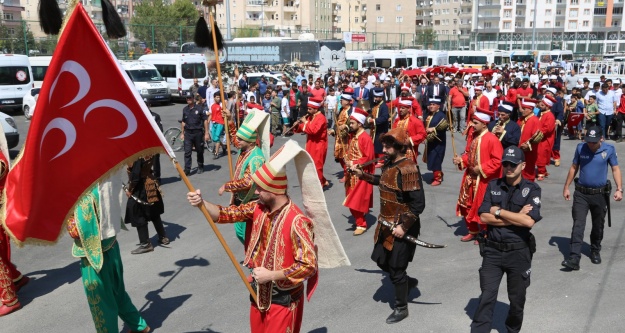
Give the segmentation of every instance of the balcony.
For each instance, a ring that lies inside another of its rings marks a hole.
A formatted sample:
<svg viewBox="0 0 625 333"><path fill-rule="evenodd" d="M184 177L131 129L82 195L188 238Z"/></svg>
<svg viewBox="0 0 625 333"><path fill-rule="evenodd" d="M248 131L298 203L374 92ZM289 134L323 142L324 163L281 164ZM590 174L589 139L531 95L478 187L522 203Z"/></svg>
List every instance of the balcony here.
<svg viewBox="0 0 625 333"><path fill-rule="evenodd" d="M283 11L286 12L297 12L299 8L300 7L290 6L285 6L287 5L283 6Z"/></svg>
<svg viewBox="0 0 625 333"><path fill-rule="evenodd" d="M482 0L478 5L480 9L480 10L485 9L498 9L502 6L501 5L497 0L497 2L493 1L484 1Z"/></svg>
<svg viewBox="0 0 625 333"><path fill-rule="evenodd" d="M247 6L262 6L266 5L266 1L264 0L247 0Z"/></svg>

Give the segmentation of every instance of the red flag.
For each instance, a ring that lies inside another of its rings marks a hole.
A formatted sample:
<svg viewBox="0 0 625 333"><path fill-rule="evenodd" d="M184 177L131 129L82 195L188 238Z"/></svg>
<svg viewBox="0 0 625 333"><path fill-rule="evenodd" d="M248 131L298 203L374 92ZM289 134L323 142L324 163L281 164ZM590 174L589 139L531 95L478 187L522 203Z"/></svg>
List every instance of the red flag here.
<svg viewBox="0 0 625 333"><path fill-rule="evenodd" d="M162 135L134 86L104 41L81 4L77 4L60 39L44 81L26 141L21 156L7 177L1 217L4 227L18 244L30 240L37 242L55 242L59 236L65 221L78 200L88 189L124 164L150 153L166 151L173 159L174 154Z"/></svg>

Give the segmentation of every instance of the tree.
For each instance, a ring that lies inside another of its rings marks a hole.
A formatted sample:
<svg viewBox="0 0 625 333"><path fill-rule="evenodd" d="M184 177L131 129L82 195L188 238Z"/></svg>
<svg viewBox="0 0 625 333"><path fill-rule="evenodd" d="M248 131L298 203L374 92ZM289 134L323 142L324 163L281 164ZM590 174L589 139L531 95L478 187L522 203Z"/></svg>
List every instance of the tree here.
<svg viewBox="0 0 625 333"><path fill-rule="evenodd" d="M429 48L433 46L433 44L437 39L437 34L433 29L429 28L428 28L417 34L415 40L414 44L424 45L422 46L425 48Z"/></svg>
<svg viewBox="0 0 625 333"><path fill-rule="evenodd" d="M138 40L143 41L154 50L165 50L170 43L180 41L180 39L189 40L192 38L189 31L188 26L193 26L198 19L199 15L195 7L190 0L178 0L172 5L164 5L163 0L144 0L134 7L135 14L131 20L130 30Z"/></svg>
<svg viewBox="0 0 625 333"><path fill-rule="evenodd" d="M36 45L33 33L28 28L24 21L20 21L18 25L10 25L6 24L0 25L0 50L6 53L27 54L27 50L36 49ZM13 23L17 23L14 20Z"/></svg>
<svg viewBox="0 0 625 333"><path fill-rule="evenodd" d="M260 35L260 31L258 28L248 27L246 26L241 28L235 29L235 31L234 38L251 37L259 37Z"/></svg>

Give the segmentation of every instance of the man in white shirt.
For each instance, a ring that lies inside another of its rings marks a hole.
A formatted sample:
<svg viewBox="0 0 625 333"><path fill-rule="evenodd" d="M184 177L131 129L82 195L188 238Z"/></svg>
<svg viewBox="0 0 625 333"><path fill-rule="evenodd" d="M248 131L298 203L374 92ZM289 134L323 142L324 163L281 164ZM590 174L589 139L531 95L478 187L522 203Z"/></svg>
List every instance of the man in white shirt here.
<svg viewBox="0 0 625 333"><path fill-rule="evenodd" d="M495 89L494 90L491 82L486 82L485 84L485 88L482 93L483 95L487 97L489 101L489 105L492 106L495 98L497 97L497 93Z"/></svg>
<svg viewBox="0 0 625 333"><path fill-rule="evenodd" d="M535 86L536 85L537 85L539 81L540 81L539 76L537 69L533 69L532 72L532 73L529 78L531 84Z"/></svg>
<svg viewBox="0 0 625 333"><path fill-rule="evenodd" d="M208 89L207 87L206 97L207 105L210 110L211 107L213 103L214 105L214 94L219 91L219 87L217 85L217 81L216 79L212 79L211 81L211 85Z"/></svg>

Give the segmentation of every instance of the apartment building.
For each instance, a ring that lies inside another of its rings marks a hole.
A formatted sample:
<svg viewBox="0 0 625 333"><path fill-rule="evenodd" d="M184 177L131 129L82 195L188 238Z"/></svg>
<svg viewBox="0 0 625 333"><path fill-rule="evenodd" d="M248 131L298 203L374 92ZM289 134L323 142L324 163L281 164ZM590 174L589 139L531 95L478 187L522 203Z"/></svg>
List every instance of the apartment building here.
<svg viewBox="0 0 625 333"><path fill-rule="evenodd" d="M230 8L230 22L234 37L236 28L248 27L262 29L265 31L278 31L287 36L294 32L316 31L326 33L331 36L332 32L333 14L333 6L331 0L229 0ZM217 22L223 33L226 26L226 9L224 4L217 5Z"/></svg>
<svg viewBox="0 0 625 333"><path fill-rule="evenodd" d="M437 35L451 35L459 38L468 39L471 33L472 15L472 0L416 0L416 33L418 34L430 29L434 31Z"/></svg>
<svg viewBox="0 0 625 333"><path fill-rule="evenodd" d="M22 24L21 20L23 19L25 8L20 4L20 0L4 0L0 2L0 24L7 27L9 34L14 34L17 32L17 28ZM36 0L29 0L34 2Z"/></svg>
<svg viewBox="0 0 625 333"><path fill-rule="evenodd" d="M534 35L535 49L550 49L555 48L571 50L575 52L603 53L610 52L625 52L625 36L623 22L624 0L474 0L472 7L471 32L472 30L473 48L478 43L478 48L521 49L532 49L532 35Z"/></svg>

